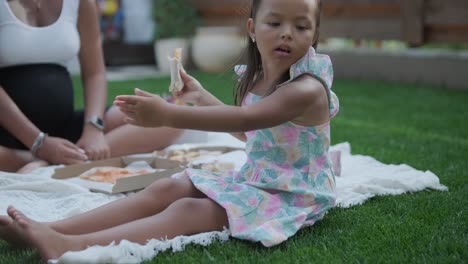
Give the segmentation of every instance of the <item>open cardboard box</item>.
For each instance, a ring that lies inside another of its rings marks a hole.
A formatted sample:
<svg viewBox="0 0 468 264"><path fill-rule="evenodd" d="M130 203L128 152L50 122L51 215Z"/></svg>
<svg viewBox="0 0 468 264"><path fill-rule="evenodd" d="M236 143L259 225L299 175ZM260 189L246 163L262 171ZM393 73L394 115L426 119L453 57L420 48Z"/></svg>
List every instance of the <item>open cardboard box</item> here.
<svg viewBox="0 0 468 264"><path fill-rule="evenodd" d="M144 155L135 155L127 156L105 160L91 162L82 164L72 165L56 169L52 177L53 179L66 180L72 183L80 185L92 191L109 194L113 194L139 190L148 186L153 182L159 179L169 177L184 170L190 163L184 162L176 161L157 156L153 154L146 154ZM149 165L155 169L163 169L155 172L134 176L121 178L117 180L115 184L89 181L80 179L78 176L87 171L95 167L103 167L107 166L124 168L136 161L146 161ZM234 151L243 150L240 148L217 146L205 146L201 147L176 148L191 151L218 151L223 154ZM192 166L195 168L199 168L199 166Z"/></svg>
<svg viewBox="0 0 468 264"><path fill-rule="evenodd" d="M174 174L182 171L185 167L179 162L151 156L126 156L123 157L91 162L82 164L72 165L62 168L58 168L52 176L53 179L66 180L82 186L96 192L111 194L140 190L146 187L156 180L169 177ZM115 184L96 182L79 179L79 175L95 167L99 167L108 166L125 168L129 164L136 161L146 161L149 165L155 169L163 169L158 171L146 174L122 178L118 179Z"/></svg>

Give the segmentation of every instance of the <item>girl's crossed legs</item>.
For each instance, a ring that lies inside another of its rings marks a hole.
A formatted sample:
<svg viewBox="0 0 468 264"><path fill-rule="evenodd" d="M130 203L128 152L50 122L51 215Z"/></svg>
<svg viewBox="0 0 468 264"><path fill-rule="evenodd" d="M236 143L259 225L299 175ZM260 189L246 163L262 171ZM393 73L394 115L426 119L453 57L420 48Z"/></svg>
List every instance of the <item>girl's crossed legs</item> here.
<svg viewBox="0 0 468 264"><path fill-rule="evenodd" d="M79 215L55 222L43 223L33 221L11 206L8 211L9 217L0 215L0 238L5 240L14 245L26 245L26 241L30 241L27 245L37 248L42 258L46 260L59 258L64 252L84 250L87 246L100 245L107 245L114 241L118 243L124 239L144 245L150 239L158 239L171 238L181 235L189 235L204 232L221 230L228 225L227 215L224 209L195 188L188 177L183 177L179 179L163 179L155 182L144 190L128 197Z"/></svg>

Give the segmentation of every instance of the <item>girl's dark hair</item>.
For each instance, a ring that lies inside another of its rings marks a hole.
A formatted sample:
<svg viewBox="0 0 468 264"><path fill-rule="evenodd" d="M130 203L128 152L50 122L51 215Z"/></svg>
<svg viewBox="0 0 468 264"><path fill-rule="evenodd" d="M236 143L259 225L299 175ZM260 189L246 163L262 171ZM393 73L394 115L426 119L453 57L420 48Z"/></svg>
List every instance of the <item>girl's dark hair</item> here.
<svg viewBox="0 0 468 264"><path fill-rule="evenodd" d="M234 94L234 98L236 105L241 105L243 100L252 87L254 86L256 79L261 77L263 73L261 58L259 51L255 43L251 41L249 36L247 36L247 47L245 51L247 63L247 68L241 76L238 84ZM314 39L312 46L317 50L319 35L320 17L322 0L317 0L316 23L316 27ZM255 19L259 9L262 0L252 0L251 7L250 18ZM270 89L270 95L275 89Z"/></svg>

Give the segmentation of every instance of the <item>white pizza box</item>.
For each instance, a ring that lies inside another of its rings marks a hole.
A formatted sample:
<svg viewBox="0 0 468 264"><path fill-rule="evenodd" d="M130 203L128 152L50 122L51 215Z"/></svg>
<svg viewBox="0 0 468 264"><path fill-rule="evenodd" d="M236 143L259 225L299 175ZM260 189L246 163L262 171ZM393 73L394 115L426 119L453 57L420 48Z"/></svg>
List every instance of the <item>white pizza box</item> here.
<svg viewBox="0 0 468 264"><path fill-rule="evenodd" d="M64 180L81 186L95 192L110 194L122 193L140 190L148 186L156 180L169 177L184 170L185 168L189 167L199 168L201 163L207 163L216 160L222 161L224 159L220 156L207 156L201 157L197 160L190 162L175 161L155 155L159 152L145 154L133 155L74 165L70 165L62 168L57 168L52 176L53 179ZM136 162L142 161L146 162L152 168L158 170L151 173L128 177L118 179L115 184L98 182L80 179L79 176L90 169L98 167L111 167L128 168L127 166ZM178 144L166 149L166 151L177 150L197 151L218 152L224 155L234 152L243 152L243 148L235 146L202 146L195 144Z"/></svg>
<svg viewBox="0 0 468 264"><path fill-rule="evenodd" d="M169 177L184 170L185 166L181 162L155 157L151 155L142 155L138 156L126 156L122 157L67 166L62 168L57 168L52 176L53 179L64 180L80 185L92 191L108 194L112 194L136 191L145 188L158 179ZM118 179L115 184L97 182L80 179L78 176L91 169L97 167L108 167L106 166L125 168L131 163L145 161L151 168L156 169L156 171L151 173L128 177Z"/></svg>

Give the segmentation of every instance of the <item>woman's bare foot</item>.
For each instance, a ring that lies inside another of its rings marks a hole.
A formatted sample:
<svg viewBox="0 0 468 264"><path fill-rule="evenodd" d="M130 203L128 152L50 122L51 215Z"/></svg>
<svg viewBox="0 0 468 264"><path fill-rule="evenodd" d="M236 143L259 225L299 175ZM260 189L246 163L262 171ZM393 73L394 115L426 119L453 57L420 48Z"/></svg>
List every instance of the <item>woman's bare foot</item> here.
<svg viewBox="0 0 468 264"><path fill-rule="evenodd" d="M46 261L59 258L67 251L76 251L85 249L86 247L79 244L73 241L68 237L55 231L46 225L32 220L25 216L23 213L12 207L11 212L12 219L16 227L11 230L11 235L21 238L24 241L29 241L31 246L37 249L42 258Z"/></svg>
<svg viewBox="0 0 468 264"><path fill-rule="evenodd" d="M18 170L17 173L22 174L27 174L39 168L49 166L49 163L43 160L35 160L27 164Z"/></svg>

